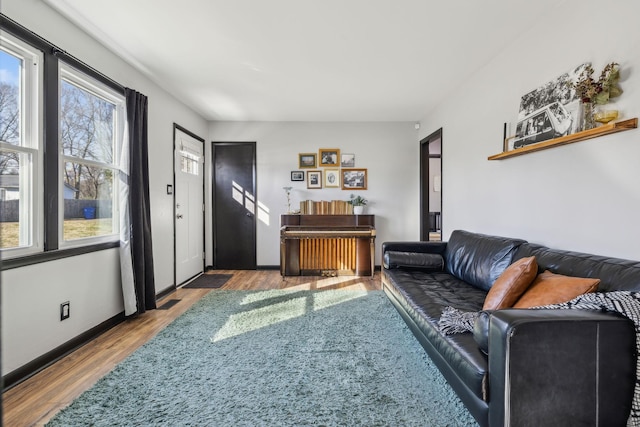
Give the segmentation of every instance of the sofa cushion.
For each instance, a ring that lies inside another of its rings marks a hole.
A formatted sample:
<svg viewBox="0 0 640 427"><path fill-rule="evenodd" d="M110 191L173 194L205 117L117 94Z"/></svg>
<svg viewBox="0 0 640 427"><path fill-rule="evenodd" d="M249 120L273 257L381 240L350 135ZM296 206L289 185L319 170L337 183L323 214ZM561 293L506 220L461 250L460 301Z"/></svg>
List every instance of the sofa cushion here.
<svg viewBox="0 0 640 427"><path fill-rule="evenodd" d="M547 270L536 277L536 278L529 288L520 298L513 307L516 308L528 308L567 302L576 297L583 294L596 291L600 280L596 279L572 277L556 274Z"/></svg>
<svg viewBox="0 0 640 427"><path fill-rule="evenodd" d="M442 271L444 266L444 259L440 254L424 253L397 251L388 251L384 253L383 261L384 267L388 269L401 268L415 268L427 271Z"/></svg>
<svg viewBox="0 0 640 427"><path fill-rule="evenodd" d="M537 276L538 267L534 256L520 259L509 266L500 276L495 282L488 293L483 306L483 310L497 310L512 307Z"/></svg>
<svg viewBox="0 0 640 427"><path fill-rule="evenodd" d="M514 259L530 256L535 256L540 270L549 270L555 273L575 277L599 278L601 282L598 286L598 292L608 292L617 290L640 291L640 261L629 260L550 248L536 244L526 243L519 247Z"/></svg>
<svg viewBox="0 0 640 427"><path fill-rule="evenodd" d="M428 340L432 349L440 355L455 374L478 399L487 400L487 358L480 350L471 333L444 335L439 331L438 322L445 307L451 306L463 311L479 311L486 296L486 292L467 284L445 272L424 272L411 269L396 269L392 270L383 270L382 279L384 289L402 308L405 313Z"/></svg>
<svg viewBox="0 0 640 427"><path fill-rule="evenodd" d="M511 263L516 249L524 242L523 240L491 236L459 230L455 230L449 238L445 252L445 267L447 272L460 279L478 288L488 291L496 280Z"/></svg>

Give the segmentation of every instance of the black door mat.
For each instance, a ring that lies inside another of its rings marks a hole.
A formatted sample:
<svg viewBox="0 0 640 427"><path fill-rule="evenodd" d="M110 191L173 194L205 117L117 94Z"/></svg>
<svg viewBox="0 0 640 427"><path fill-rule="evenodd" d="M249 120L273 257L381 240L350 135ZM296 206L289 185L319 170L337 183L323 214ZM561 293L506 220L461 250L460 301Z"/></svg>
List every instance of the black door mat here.
<svg viewBox="0 0 640 427"><path fill-rule="evenodd" d="M186 285L182 288L220 288L234 275L230 274L203 274Z"/></svg>

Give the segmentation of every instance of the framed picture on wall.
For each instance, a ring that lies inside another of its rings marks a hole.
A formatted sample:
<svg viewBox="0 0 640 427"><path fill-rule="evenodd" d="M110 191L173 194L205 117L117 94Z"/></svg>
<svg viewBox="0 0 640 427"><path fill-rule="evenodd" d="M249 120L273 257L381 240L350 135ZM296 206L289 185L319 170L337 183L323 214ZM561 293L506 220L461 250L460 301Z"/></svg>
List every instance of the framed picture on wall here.
<svg viewBox="0 0 640 427"><path fill-rule="evenodd" d="M341 167L346 168L354 168L355 166L355 154L349 153L345 153L341 154Z"/></svg>
<svg viewBox="0 0 640 427"><path fill-rule="evenodd" d="M319 166L324 167L340 167L340 150L335 148L329 149L324 148L319 150L319 156L320 162Z"/></svg>
<svg viewBox="0 0 640 427"><path fill-rule="evenodd" d="M304 181L304 171L291 171L291 181Z"/></svg>
<svg viewBox="0 0 640 427"><path fill-rule="evenodd" d="M325 177L324 182L324 188L340 188L340 173L338 169L326 169L324 172Z"/></svg>
<svg viewBox="0 0 640 427"><path fill-rule="evenodd" d="M315 168L317 165L316 157L316 153L299 153L299 168Z"/></svg>
<svg viewBox="0 0 640 427"><path fill-rule="evenodd" d="M367 190L367 169L357 169L353 168L351 169L342 169L342 190Z"/></svg>
<svg viewBox="0 0 640 427"><path fill-rule="evenodd" d="M308 171L307 174L307 188L310 189L321 189L322 187L322 171L317 170L315 171Z"/></svg>

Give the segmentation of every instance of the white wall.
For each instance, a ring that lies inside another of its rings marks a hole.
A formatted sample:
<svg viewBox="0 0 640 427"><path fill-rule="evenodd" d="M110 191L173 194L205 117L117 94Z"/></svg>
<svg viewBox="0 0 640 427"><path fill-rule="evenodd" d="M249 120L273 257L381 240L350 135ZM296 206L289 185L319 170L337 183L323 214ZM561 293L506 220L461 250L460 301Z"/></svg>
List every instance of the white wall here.
<svg viewBox="0 0 640 427"><path fill-rule="evenodd" d="M123 311L123 300L121 290L113 272L119 272L119 257L117 248L17 269L7 270L2 273L2 356L3 374L10 372L28 362L66 342L119 313ZM60 322L60 304L70 300L70 318Z"/></svg>
<svg viewBox="0 0 640 427"><path fill-rule="evenodd" d="M637 222L640 215L640 130L634 130L500 161L488 161L487 157L502 151L503 122L515 122L521 96L584 62L592 62L597 74L607 62L615 61L621 63L623 96L615 103L624 118L639 117L640 111L640 29L636 21L640 8L636 0L618 0L607 4L608 14L601 14L602 3L592 0L567 0L534 27L513 35L513 44L438 106L422 120L421 137L443 126L443 210L444 240L455 229L466 229L486 233L518 237L553 247L640 260L640 227Z"/></svg>
<svg viewBox="0 0 640 427"><path fill-rule="evenodd" d="M441 162L440 158L429 158L429 190L428 188L429 196L429 212L441 212L441 191L436 191L435 187L436 179L440 179L440 186L441 184Z"/></svg>
<svg viewBox="0 0 640 427"><path fill-rule="evenodd" d="M3 374L10 372L62 344L77 335L120 313L123 309L120 288L120 274L116 250L110 250L2 272L2 340ZM2 0L2 13L43 37L123 85L135 89L149 97L150 189L156 288L158 292L173 286L173 197L166 194L166 185L173 182L173 122L177 123L202 137L206 136L208 125L206 121L69 22L39 0ZM71 301L71 319L59 322L59 304L67 300Z"/></svg>
<svg viewBox="0 0 640 427"><path fill-rule="evenodd" d="M280 215L286 212L286 197L283 186L292 186L292 208L298 207L301 200L348 200L351 193L357 193L368 199L367 212L376 215L377 240L376 249L376 264L380 265L380 243L390 240L419 240L419 143L413 122L372 123L274 122L216 122L211 124L208 140L216 142L255 141L257 153L257 199L269 208L269 224L258 221L257 238L257 265L262 266L279 266L279 239ZM345 153L354 153L356 157L356 168L368 168L368 191L349 191L338 189L306 189L306 182L290 182L290 172L298 169L298 153L317 152L321 148L338 148ZM206 252L212 254L210 240ZM210 211L205 217L211 218ZM210 157L210 145L207 149ZM208 264L213 263L210 257Z"/></svg>

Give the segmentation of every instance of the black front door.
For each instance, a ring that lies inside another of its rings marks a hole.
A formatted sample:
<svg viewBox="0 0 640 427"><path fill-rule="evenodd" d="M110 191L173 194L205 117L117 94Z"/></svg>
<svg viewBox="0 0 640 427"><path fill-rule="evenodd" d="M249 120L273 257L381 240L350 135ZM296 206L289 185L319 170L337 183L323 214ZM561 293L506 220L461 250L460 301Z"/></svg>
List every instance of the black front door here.
<svg viewBox="0 0 640 427"><path fill-rule="evenodd" d="M255 143L251 142L233 143L214 143L212 145L213 181L213 219L214 267L218 269L238 269L247 270L256 269L256 215L257 203L256 190Z"/></svg>

